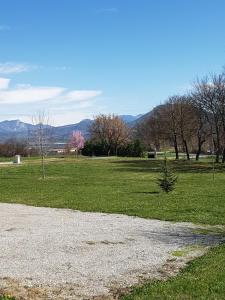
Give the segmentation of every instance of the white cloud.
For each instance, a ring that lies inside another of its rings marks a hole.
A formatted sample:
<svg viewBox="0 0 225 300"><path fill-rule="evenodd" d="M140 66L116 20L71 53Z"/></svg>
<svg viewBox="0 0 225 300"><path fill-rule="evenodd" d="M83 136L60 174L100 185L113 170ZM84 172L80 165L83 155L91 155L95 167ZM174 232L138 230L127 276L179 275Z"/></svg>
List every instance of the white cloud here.
<svg viewBox="0 0 225 300"><path fill-rule="evenodd" d="M63 105L69 103L73 103L87 101L98 96L102 94L102 91L96 90L73 90L69 91L64 88L60 87L50 87L46 86L42 87L37 87L25 84L20 84L16 85L16 87L12 89L8 88L10 79L0 78L0 104L10 104L37 103L45 101L52 102L52 104Z"/></svg>
<svg viewBox="0 0 225 300"><path fill-rule="evenodd" d="M5 31L10 30L10 27L7 25L0 25L0 31Z"/></svg>
<svg viewBox="0 0 225 300"><path fill-rule="evenodd" d="M88 118L98 114L99 104L102 100L100 99L94 99L98 96L102 95L102 91L98 90L70 90L63 87L39 86L34 86L27 84L18 84L13 87L9 84L11 79L1 78L0 76L0 96L1 114L0 119L6 118L9 119L19 119L30 122L31 116L36 112L44 109L49 111L51 117L54 125L58 125L67 123L75 123L83 118Z"/></svg>
<svg viewBox="0 0 225 300"><path fill-rule="evenodd" d="M64 91L64 89L59 87L38 87L26 86L24 87L20 87L12 90L8 90L0 91L0 103L10 104L21 103L31 103L36 102L43 101L56 98L57 97Z"/></svg>
<svg viewBox="0 0 225 300"><path fill-rule="evenodd" d="M7 63L0 63L0 74L6 74L19 73L23 72L28 71L34 67L32 67L31 66L24 64L18 64L14 63L16 64L9 62L5 62Z"/></svg>
<svg viewBox="0 0 225 300"><path fill-rule="evenodd" d="M0 78L0 90L3 90L8 88L10 81L10 79L4 78Z"/></svg>
<svg viewBox="0 0 225 300"><path fill-rule="evenodd" d="M96 90L74 90L76 91L71 91L67 93L63 96L64 100L69 101L78 101L76 102L87 100L98 96L102 94L102 91Z"/></svg>

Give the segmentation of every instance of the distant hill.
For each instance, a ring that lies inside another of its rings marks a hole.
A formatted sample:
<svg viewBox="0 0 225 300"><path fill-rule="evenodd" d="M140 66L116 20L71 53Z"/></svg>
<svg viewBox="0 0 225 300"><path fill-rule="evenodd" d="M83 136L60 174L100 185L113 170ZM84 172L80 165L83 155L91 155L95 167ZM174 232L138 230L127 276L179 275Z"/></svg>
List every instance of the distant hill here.
<svg viewBox="0 0 225 300"><path fill-rule="evenodd" d="M22 139L26 139L28 135L28 132L32 130L34 126L31 124L26 123L22 122L19 120L15 120L9 121L8 120L0 122L0 140L1 142L9 139L18 139L18 140Z"/></svg>
<svg viewBox="0 0 225 300"><path fill-rule="evenodd" d="M134 122L142 116L144 115L140 114L135 116L131 115L120 115L120 117L125 123L129 123Z"/></svg>
<svg viewBox="0 0 225 300"><path fill-rule="evenodd" d="M128 124L130 126L128 127L133 127L137 124L142 122L150 117L164 105L159 105L155 107L147 113L146 114L138 115L140 116L136 119L132 121Z"/></svg>
<svg viewBox="0 0 225 300"><path fill-rule="evenodd" d="M35 125L23 122L19 120L8 120L0 122L0 142L4 142L10 139L23 140L27 140L29 134L35 129ZM93 120L89 119L85 119L77 123L68 125L60 126L50 126L52 136L55 142L64 142L68 140L68 138L72 132L77 130L81 131L83 135L87 138L90 125L92 124ZM137 121L144 115L131 116L133 115L121 115L120 118L130 127L134 125L136 121Z"/></svg>
<svg viewBox="0 0 225 300"><path fill-rule="evenodd" d="M53 127L52 132L54 140L58 142L60 141L64 142L68 140L68 138L73 131L81 131L83 136L87 139L88 135L89 128L93 121L89 119L85 119L79 122L79 123L61 126L55 127Z"/></svg>

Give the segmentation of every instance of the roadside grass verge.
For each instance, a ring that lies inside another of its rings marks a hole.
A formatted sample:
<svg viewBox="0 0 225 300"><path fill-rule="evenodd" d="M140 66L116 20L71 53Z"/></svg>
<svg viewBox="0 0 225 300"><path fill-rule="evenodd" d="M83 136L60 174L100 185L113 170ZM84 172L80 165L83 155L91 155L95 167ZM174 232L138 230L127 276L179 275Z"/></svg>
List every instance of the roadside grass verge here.
<svg viewBox="0 0 225 300"><path fill-rule="evenodd" d="M152 299L165 300L169 299L178 300L190 300L194 299L203 300L208 299L221 300L225 299L225 245L222 245L209 250L208 253L201 257L196 259L188 264L177 276L164 281L157 281L149 283L134 289L130 294L120 298L122 300L147 300Z"/></svg>
<svg viewBox="0 0 225 300"><path fill-rule="evenodd" d="M0 300L16 300L15 297L11 297L10 295L0 295Z"/></svg>

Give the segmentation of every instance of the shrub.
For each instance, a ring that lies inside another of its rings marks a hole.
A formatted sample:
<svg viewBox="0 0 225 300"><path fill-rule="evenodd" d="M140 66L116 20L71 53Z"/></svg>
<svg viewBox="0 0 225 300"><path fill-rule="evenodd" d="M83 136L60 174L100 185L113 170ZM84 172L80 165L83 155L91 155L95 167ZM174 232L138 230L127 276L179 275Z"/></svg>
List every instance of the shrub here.
<svg viewBox="0 0 225 300"><path fill-rule="evenodd" d="M168 193L174 190L176 182L177 182L177 176L173 174L173 172L169 169L168 164L166 156L163 163L163 164L161 176L157 179L157 183L162 190L163 191L167 193Z"/></svg>
<svg viewBox="0 0 225 300"><path fill-rule="evenodd" d="M139 140L135 140L133 141L128 143L121 146L116 150L117 149L111 149L110 154L111 155L116 155L126 157L143 157L144 153L144 149L143 146ZM94 142L90 140L85 142L84 147L82 150L82 155L87 156L107 156L109 152L109 148L107 144Z"/></svg>
<svg viewBox="0 0 225 300"><path fill-rule="evenodd" d="M108 153L106 145L99 143L95 143L91 141L86 141L82 150L82 155L87 156L103 156L108 155Z"/></svg>
<svg viewBox="0 0 225 300"><path fill-rule="evenodd" d="M140 140L137 139L125 145L120 147L117 152L118 156L129 157L143 157L144 155L144 148L140 141Z"/></svg>

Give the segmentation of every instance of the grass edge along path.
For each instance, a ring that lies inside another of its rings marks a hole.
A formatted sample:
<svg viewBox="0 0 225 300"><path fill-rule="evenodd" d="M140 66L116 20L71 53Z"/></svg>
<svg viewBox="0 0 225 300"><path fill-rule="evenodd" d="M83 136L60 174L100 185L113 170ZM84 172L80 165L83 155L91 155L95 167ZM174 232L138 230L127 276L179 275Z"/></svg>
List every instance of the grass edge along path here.
<svg viewBox="0 0 225 300"><path fill-rule="evenodd" d="M153 281L140 286L141 287L134 287L130 293L130 294L120 297L120 300L148 300L152 299L163 300L167 300L171 299L176 300L192 300L196 299L201 300L210 299L217 300L221 300L225 299L225 244L222 244L211 249L204 255L188 263L185 268L180 271L179 274L164 281Z"/></svg>
<svg viewBox="0 0 225 300"><path fill-rule="evenodd" d="M116 213L147 218L178 222L191 222L198 224L225 225L225 204L224 200L225 188L225 168L217 169L215 182L212 178L210 162L169 162L178 176L178 181L175 191L167 195L160 191L156 183L161 167L162 161L157 161L122 159L106 159L102 160L92 159L79 159L71 158L69 159L48 160L46 167L46 180L41 180L40 175L40 166L38 160L30 160L19 166L6 166L0 168L0 202L17 203L44 207L67 208L83 211L111 213Z"/></svg>

